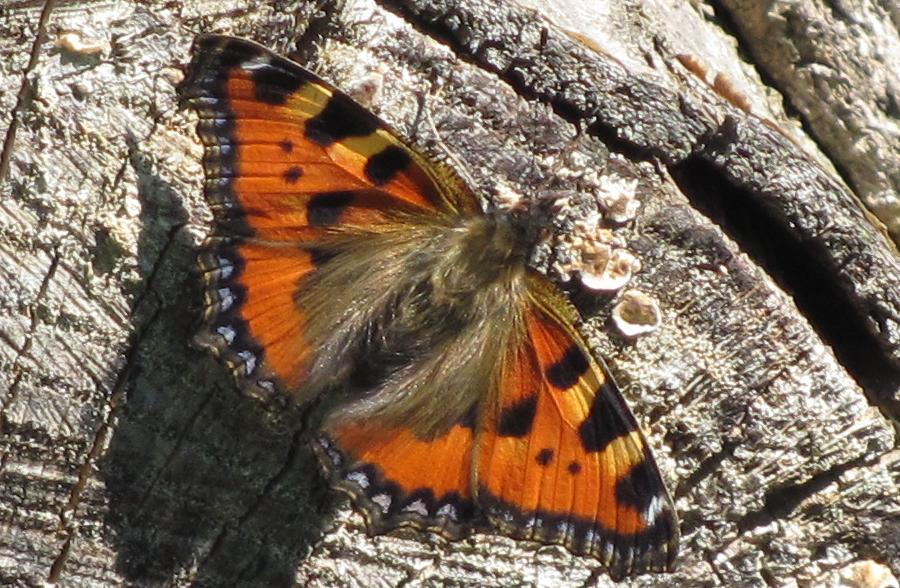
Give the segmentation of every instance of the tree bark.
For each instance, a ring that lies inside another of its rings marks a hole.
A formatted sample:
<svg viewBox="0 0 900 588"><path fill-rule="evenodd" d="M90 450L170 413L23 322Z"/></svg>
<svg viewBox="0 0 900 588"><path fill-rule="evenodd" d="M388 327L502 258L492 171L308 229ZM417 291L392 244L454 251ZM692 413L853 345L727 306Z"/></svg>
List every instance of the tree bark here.
<svg viewBox="0 0 900 588"><path fill-rule="evenodd" d="M344 2L116 2L8 2L0 10L0 136L5 136L0 165L0 585L118 585L611 585L598 563L558 549L481 533L456 544L408 531L370 539L359 516L325 485L304 440L306 432L293 412L273 412L237 394L223 367L188 345L200 304L193 253L209 226L194 115L178 106L177 87L193 36L204 31L244 35L296 58L342 88L374 75L381 89L371 108L436 158L455 157L484 194L502 184L529 197L563 189L581 194L554 226L562 230L597 208L590 195L605 176L635 180L641 208L635 221L616 230L644 267L630 283L658 301L663 321L658 331L630 342L609 326L611 302L573 294L587 319L583 330L620 380L677 501L683 536L678 572L622 581L635 586L889 585L900 571L900 458L894 430L900 416L900 259L884 225L897 237L897 64L896 14L876 2L772 4L766 13L748 1L672 6L650 0L516 4L492 0L355 0Z"/></svg>

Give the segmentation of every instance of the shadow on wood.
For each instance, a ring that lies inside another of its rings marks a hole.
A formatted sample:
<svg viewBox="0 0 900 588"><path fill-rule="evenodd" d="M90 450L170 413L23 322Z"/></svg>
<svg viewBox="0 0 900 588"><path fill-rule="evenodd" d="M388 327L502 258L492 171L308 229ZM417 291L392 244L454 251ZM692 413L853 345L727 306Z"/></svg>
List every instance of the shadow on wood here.
<svg viewBox="0 0 900 588"><path fill-rule="evenodd" d="M273 586L292 586L298 561L321 533L321 523L327 516L325 486L295 415L267 413L257 402L239 395L225 370L206 353L188 348L200 305L192 244L182 229L187 217L179 194L145 167L142 155L133 148L130 162L136 172L143 209L139 259L150 287L136 307L135 353L126 369L125 402L101 469L109 494L108 524L117 545L117 567L127 580L164 583L189 568L197 584L223 584L245 577Z"/></svg>

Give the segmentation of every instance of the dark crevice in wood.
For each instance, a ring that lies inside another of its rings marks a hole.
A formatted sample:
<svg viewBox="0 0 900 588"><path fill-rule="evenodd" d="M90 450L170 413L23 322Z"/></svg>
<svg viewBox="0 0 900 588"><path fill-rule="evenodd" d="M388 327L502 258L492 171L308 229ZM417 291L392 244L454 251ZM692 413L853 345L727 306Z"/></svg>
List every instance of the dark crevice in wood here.
<svg viewBox="0 0 900 588"><path fill-rule="evenodd" d="M900 420L900 408L890 402L891 395L900 385L900 373L874 335L866 329L867 319L843 284L823 260L823 255L815 243L803 240L772 210L751 193L730 183L716 166L696 155L671 168L673 178L694 207L719 226L784 290L792 296L800 311L826 344L830 345L838 360L864 390L871 403L879 407L890 419Z"/></svg>
<svg viewBox="0 0 900 588"><path fill-rule="evenodd" d="M738 521L738 528L741 533L745 533L755 528L767 525L776 520L788 518L801 503L822 490L839 479L843 474L852 469L870 466L877 462L877 458L873 459L867 455L848 462L834 465L828 469L818 473L802 483L789 484L773 488L766 492L763 505L761 509L749 512Z"/></svg>
<svg viewBox="0 0 900 588"><path fill-rule="evenodd" d="M600 61L594 62L594 82L580 81L577 87L569 89L570 82L552 74L540 78L545 67L565 68L563 53L566 39L556 39L555 50L541 57L544 47L517 46L503 53L499 39L508 38L515 44L517 31L525 27L536 29L539 25L513 12L502 15L510 22L498 20L491 34L485 33L486 24L462 8L443 12L431 4L409 0L378 0L386 9L398 14L423 33L448 45L459 57L497 75L512 86L519 95L532 98L550 106L560 117L579 128L584 128L605 142L609 148L633 160L656 159L677 169L694 166L698 160L682 161L691 155L684 148L696 150L710 130L701 112L692 113L680 102L681 111L658 112L663 121L658 127L651 128L622 113L630 104L663 107L678 96L645 82L631 81L605 69ZM859 284L839 283L837 264L850 264L850 273L865 271L864 260L853 259L847 251L829 252L820 237L801 223L795 224L787 210L779 214L773 200L767 219L773 222L773 231L799 244L788 251L804 262L813 262L818 282L830 286L818 303L815 287L797 290L798 300L809 310L832 304L842 306L832 322L828 312L806 316L820 327L826 342L842 346L842 359L887 415L900 415L900 406L887 406L900 379L900 368L891 356L890 310L884 304L851 292ZM716 163L721 166L716 174L728 189L739 181L745 185L756 180L777 181L770 169L741 169L732 162ZM795 172L809 166L811 177L822 181L824 190L843 192L839 184L808 162L800 163L792 160L783 173ZM854 318L858 320L850 343L838 332L840 325L852 323ZM798 287L807 281L802 267L788 267L799 271L798 276L784 275L787 280L796 279ZM888 266L873 267L873 280L885 279ZM786 210L787 203L813 197L810 192L782 199ZM784 149L764 142L762 147ZM868 332L864 329L881 329L882 333ZM864 344L863 348L854 348L856 341ZM761 203L764 195L753 197ZM861 245L868 253L870 245ZM640 96L631 95L640 89Z"/></svg>
<svg viewBox="0 0 900 588"><path fill-rule="evenodd" d="M670 158L660 151L648 149L630 142L619 137L615 128L610 124L600 120L595 120L587 129L588 133L602 141L610 151L618 154L636 163L662 160L667 162ZM577 126L581 117L566 121ZM559 114L555 106L551 104L555 111Z"/></svg>
<svg viewBox="0 0 900 588"><path fill-rule="evenodd" d="M81 496L93 472L94 465L104 451L108 437L113 433L113 427L124 400L126 385L137 363L137 357L143 341L159 316L159 306L139 329L125 355L126 360L118 375L107 403L109 410L106 418L97 430L92 441L91 447L83 463L78 469L78 477L71 490L67 503L60 511L59 516L66 541L51 566L47 581L52 584L58 583L69 554L69 546L78 531L74 521L77 517L77 510L81 500Z"/></svg>
<svg viewBox="0 0 900 588"><path fill-rule="evenodd" d="M708 0L707 4L713 9L713 20L722 30L725 34L735 39L738 56L751 65L759 76L763 85L776 91L781 96L784 110L787 116L802 119L802 113L794 106L789 95L776 79L755 57L753 53L752 44L747 42L732 14L719 0ZM805 125L805 121L800 120Z"/></svg>
<svg viewBox="0 0 900 588"><path fill-rule="evenodd" d="M226 543L227 537L230 533L243 527L251 520L273 491L286 477L291 468L297 460L302 445L308 441L308 437L305 432L302 428L294 432L294 433L281 467L266 483L256 499L233 524L224 524L208 551L196 568L198 570L204 570L222 552L226 550ZM250 564L249 561L239 576L243 576ZM249 581L253 578L241 578L241 580Z"/></svg>
<svg viewBox="0 0 900 588"><path fill-rule="evenodd" d="M127 384L135 368L139 351L151 328L160 316L162 305L156 304L148 318L139 325L125 355L125 363L119 372L107 402L109 409L107 416L95 433L90 449L84 461L78 469L78 477L70 492L68 501L59 514L62 529L66 537L66 541L51 566L47 582L57 583L68 558L70 544L77 532L74 524L83 491L93 473L95 464L105 449L107 440L113 432L113 425L124 402ZM145 289L140 293L132 307L133 314L145 300L148 293L152 293L156 274L179 231L184 225L174 225L169 231L168 238L145 280Z"/></svg>
<svg viewBox="0 0 900 588"><path fill-rule="evenodd" d="M158 469L137 503L134 513L134 519L139 519L150 497L160 481L166 471L167 472L179 450L184 444L188 434L193 430L200 416L204 411L215 394L212 390L200 403L196 410L192 413L187 422L180 432L168 454L162 464Z"/></svg>
<svg viewBox="0 0 900 588"><path fill-rule="evenodd" d="M57 583L70 551L73 537L72 533L67 534L59 553L52 563L48 576L48 582L52 584Z"/></svg>
<svg viewBox="0 0 900 588"><path fill-rule="evenodd" d="M317 4L319 8L307 24L301 34L295 41L293 50L288 53L288 57L300 63L313 63L317 58L317 53L320 47L318 41L329 36L338 29L337 21L338 17L343 11L346 4L345 0L333 0Z"/></svg>
<svg viewBox="0 0 900 588"><path fill-rule="evenodd" d="M45 0L39 19L37 30L32 46L28 63L22 73L22 82L17 97L16 103L10 113L10 121L0 152L0 187L2 187L7 175L17 132L19 124L19 118L29 100L31 89L31 85L28 77L31 71L36 67L40 53L46 34L46 26L55 5L55 0Z"/></svg>
<svg viewBox="0 0 900 588"><path fill-rule="evenodd" d="M718 0L708 0L708 4L712 7L716 21L726 34L730 35L736 41L739 54L749 63L753 66L764 86L774 89L781 97L784 110L786 115L799 121L804 133L828 159L840 177L858 198L859 193L851 175L839 158L832 157L827 145L820 141L816 128L805 114L794 103L791 93L766 66L764 62L757 59L754 52L753 43L748 42L742 33L735 18L726 6Z"/></svg>
<svg viewBox="0 0 900 588"><path fill-rule="evenodd" d="M147 296L156 292L151 288L158 271L163 264L172 245L176 242L176 238L178 234L186 225L186 223L179 223L171 227L162 249L153 264L145 280L148 287L142 290L137 296L134 302L131 306L131 313L133 317L142 308Z"/></svg>
<svg viewBox="0 0 900 588"><path fill-rule="evenodd" d="M561 81L557 85L538 90L529 80L537 66L531 59L511 56L502 69L494 65L488 55L490 49L504 50L509 48L498 41L482 40L476 47L464 37L468 34L467 27L461 21L472 16L461 12L446 13L440 18L429 19L415 12L403 2L395 0L377 0L385 9L399 15L421 32L447 45L460 60L477 65L484 70L495 74L524 99L537 101L550 107L561 119L602 140L609 150L636 162L660 160L667 162L672 162L672 154L664 148L629 140L621 136L616 127L601 117L598 108L578 104L564 97L568 85ZM458 28L452 29L448 22L454 22Z"/></svg>

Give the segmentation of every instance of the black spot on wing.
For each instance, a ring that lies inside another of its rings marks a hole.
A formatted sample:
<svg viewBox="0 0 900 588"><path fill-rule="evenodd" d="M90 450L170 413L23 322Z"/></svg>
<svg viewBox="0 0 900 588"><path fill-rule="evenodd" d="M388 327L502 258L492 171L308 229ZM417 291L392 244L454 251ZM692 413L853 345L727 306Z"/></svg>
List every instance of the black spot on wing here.
<svg viewBox="0 0 900 588"><path fill-rule="evenodd" d="M575 475L581 472L582 468L581 464L575 461L571 461L567 466L567 470L570 474Z"/></svg>
<svg viewBox="0 0 900 588"><path fill-rule="evenodd" d="M547 369L546 378L553 386L559 389L565 390L570 388L576 384L581 376L589 369L589 363L583 352L578 345L573 344L566 351L562 358Z"/></svg>
<svg viewBox="0 0 900 588"><path fill-rule="evenodd" d="M220 68L226 70L241 64L249 60L262 54L258 47L238 39L230 39L223 42L218 38L212 36L200 37L195 45L205 51L210 51L217 52Z"/></svg>
<svg viewBox="0 0 900 588"><path fill-rule="evenodd" d="M526 435L530 432L536 412L537 400L537 395L531 395L503 409L501 413L497 431L498 435L506 437L522 437Z"/></svg>
<svg viewBox="0 0 900 588"><path fill-rule="evenodd" d="M589 452L599 452L604 450L611 442L620 437L627 435L636 429L636 425L629 411L609 378L600 387L595 396L590 410L585 420L579 425L578 432L582 447Z"/></svg>
<svg viewBox="0 0 900 588"><path fill-rule="evenodd" d="M294 145L292 141L288 139L283 139L279 144L279 145L284 153L290 153L293 151Z"/></svg>
<svg viewBox="0 0 900 588"><path fill-rule="evenodd" d="M281 105L285 103L289 96L298 90L301 86L312 78L308 73L296 66L288 67L277 64L256 65L250 70L252 79L255 85L255 94L257 99L270 105Z"/></svg>
<svg viewBox="0 0 900 588"><path fill-rule="evenodd" d="M366 136L373 132L380 126L377 118L363 109L348 97L341 94L335 94L328 102L323 110L317 115L309 119L305 125L305 135L307 139L325 147L351 136Z"/></svg>
<svg viewBox="0 0 900 588"><path fill-rule="evenodd" d="M616 498L621 503L629 506L640 512L646 512L654 497L664 494L664 488L657 470L650 457L646 455L644 459L635 465L623 476L616 482L615 489Z"/></svg>
<svg viewBox="0 0 900 588"><path fill-rule="evenodd" d="M353 192L332 192L317 195L309 200L307 211L307 217L310 225L315 226L321 226L332 225L339 222L342 212L353 200Z"/></svg>
<svg viewBox="0 0 900 588"><path fill-rule="evenodd" d="M231 69L261 54L260 49L251 44L235 39L224 40L220 37L202 35L195 40L192 50L193 56L186 79L186 89L198 84L217 91L213 94L220 97L225 95L225 85Z"/></svg>
<svg viewBox="0 0 900 588"><path fill-rule="evenodd" d="M470 430L475 430L476 421L476 411L477 405L473 405L464 413L460 419L457 424L461 426Z"/></svg>
<svg viewBox="0 0 900 588"><path fill-rule="evenodd" d="M377 186L381 186L391 181L396 175L407 167L411 160L409 154L399 146L391 145L378 153L371 156L366 163L364 170L364 174L371 182Z"/></svg>
<svg viewBox="0 0 900 588"><path fill-rule="evenodd" d="M297 166L292 166L284 172L283 177L284 181L289 184L295 184L302 177L303 173L302 167Z"/></svg>
<svg viewBox="0 0 900 588"><path fill-rule="evenodd" d="M552 460L554 455L554 451L549 448L542 448L537 454L535 459L538 465L543 466L549 465Z"/></svg>

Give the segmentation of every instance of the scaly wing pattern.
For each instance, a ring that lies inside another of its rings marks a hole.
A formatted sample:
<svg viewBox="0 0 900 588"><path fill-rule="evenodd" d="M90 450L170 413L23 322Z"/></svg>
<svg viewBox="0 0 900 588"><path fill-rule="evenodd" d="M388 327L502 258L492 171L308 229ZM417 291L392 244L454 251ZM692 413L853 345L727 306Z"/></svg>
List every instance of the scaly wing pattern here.
<svg viewBox="0 0 900 588"><path fill-rule="evenodd" d="M376 422L343 424L318 436L314 448L328 471L331 484L349 495L365 515L370 533L382 533L401 526L408 526L437 532L451 539L461 538L480 520L474 505L472 493L472 452L474 444L473 423L468 420L454 424L445 434L432 439L420 439L408 428L383 426Z"/></svg>
<svg viewBox="0 0 900 588"><path fill-rule="evenodd" d="M514 537L565 545L575 554L591 555L603 561L614 578L638 571L671 569L677 551L678 529L674 508L642 433L606 368L593 358L573 324L574 315L567 303L541 276L531 276L533 298L523 316L523 334L508 352L494 396L484 405L477 447L477 503L493 526Z"/></svg>
<svg viewBox="0 0 900 588"><path fill-rule="evenodd" d="M205 282L204 328L195 341L223 359L246 391L267 396L276 388L293 393L302 388L314 350L314 343L304 338L308 318L298 301L307 278L332 258L324 244L333 234L363 234L419 218L424 214L463 214L478 211L477 202L449 169L429 164L374 115L306 69L250 41L208 34L197 38L182 93L199 115L198 132L204 145L205 194L214 214L214 230L200 259Z"/></svg>

